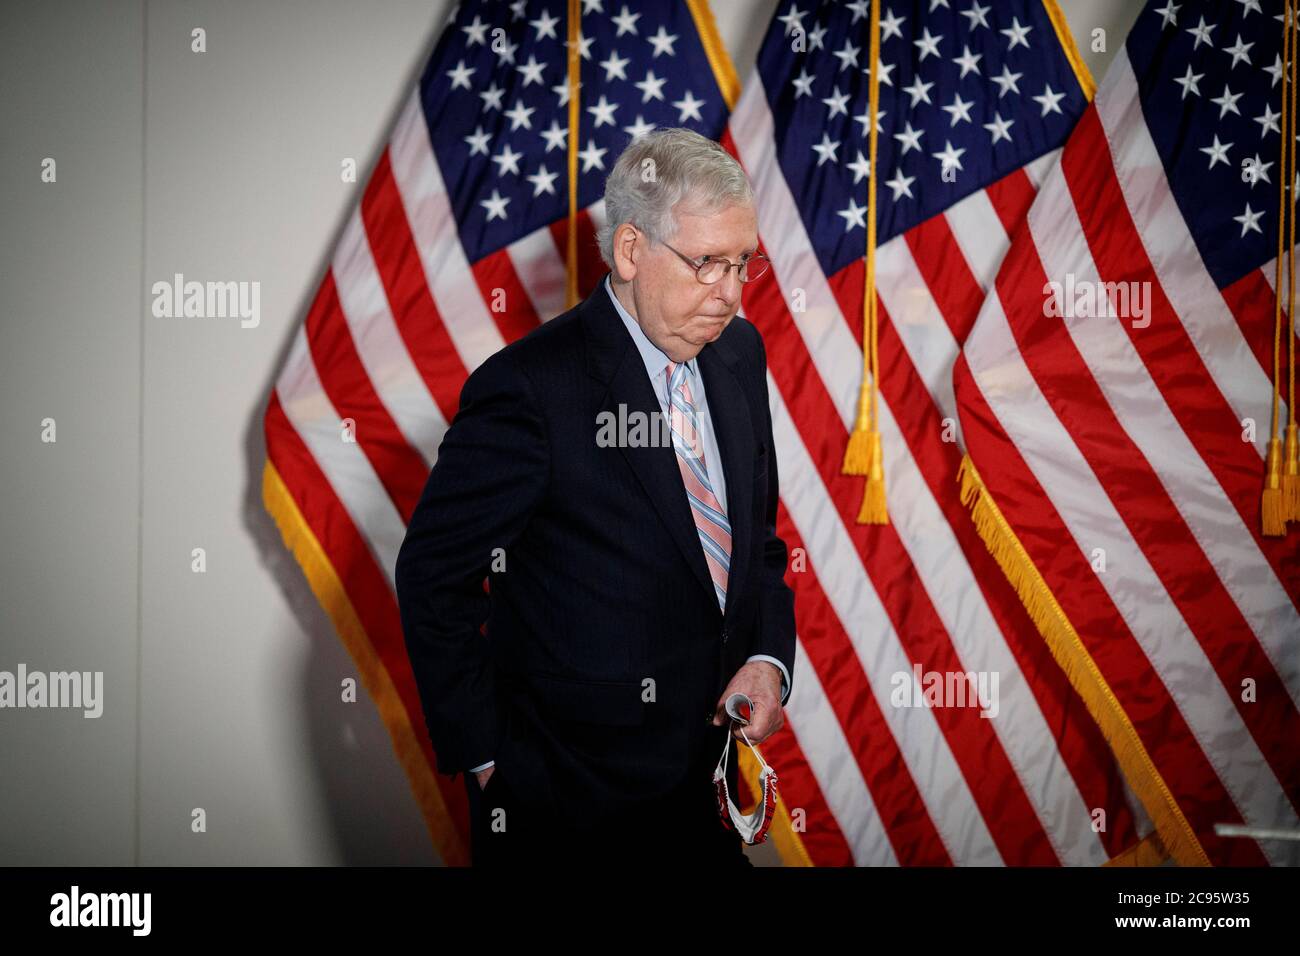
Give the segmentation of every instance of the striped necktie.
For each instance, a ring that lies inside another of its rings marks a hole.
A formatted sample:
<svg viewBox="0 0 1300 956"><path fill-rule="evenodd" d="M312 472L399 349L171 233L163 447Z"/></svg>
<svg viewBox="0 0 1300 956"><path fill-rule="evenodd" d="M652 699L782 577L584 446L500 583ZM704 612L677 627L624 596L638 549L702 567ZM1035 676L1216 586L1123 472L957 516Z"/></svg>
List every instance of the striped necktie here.
<svg viewBox="0 0 1300 956"><path fill-rule="evenodd" d="M670 423L674 446L690 506L720 607L724 611L732 542L730 524L713 490L709 480L698 430L698 423L688 380L689 366L668 361L670 388Z"/></svg>

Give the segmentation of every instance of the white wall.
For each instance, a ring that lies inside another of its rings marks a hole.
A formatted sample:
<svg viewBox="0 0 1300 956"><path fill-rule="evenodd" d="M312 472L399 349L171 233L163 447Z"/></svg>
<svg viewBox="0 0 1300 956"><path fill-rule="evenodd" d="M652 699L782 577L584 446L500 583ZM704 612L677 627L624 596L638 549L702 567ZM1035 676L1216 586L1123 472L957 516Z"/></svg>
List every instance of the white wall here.
<svg viewBox="0 0 1300 956"><path fill-rule="evenodd" d="M0 43L0 331L0 438L3 442L0 591L0 669L104 671L106 704L99 720L60 710L0 710L0 865L363 864L437 861L384 727L369 701L341 704L338 685L355 670L260 504L261 409L360 186L340 183L340 160L355 157L363 184L399 108L419 75L450 4L441 0L387 0L382 4L316 0L117 2L6 0ZM149 287L177 272L199 280L258 280L262 294L260 327L242 330L236 320L154 318ZM1063 3L1086 59L1097 77L1141 5L1133 0ZM715 17L742 78L747 74L777 0L714 0ZM1108 54L1088 50L1091 29L1108 29ZM189 52L192 28L206 29L208 53ZM57 184L39 181L44 157L57 160ZM41 421L56 419L58 442L40 441ZM192 574L190 552L206 549L207 572ZM191 833L190 813L206 810L207 833Z"/></svg>

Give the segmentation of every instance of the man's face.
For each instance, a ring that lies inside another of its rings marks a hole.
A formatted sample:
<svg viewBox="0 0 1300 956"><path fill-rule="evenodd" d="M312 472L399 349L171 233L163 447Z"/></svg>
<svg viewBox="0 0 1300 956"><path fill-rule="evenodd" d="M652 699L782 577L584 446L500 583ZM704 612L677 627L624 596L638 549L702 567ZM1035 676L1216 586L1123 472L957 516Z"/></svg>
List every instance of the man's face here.
<svg viewBox="0 0 1300 956"><path fill-rule="evenodd" d="M633 307L629 309L652 342L678 363L696 355L705 345L718 338L741 306L741 284L734 268L712 286L699 283L692 268L663 243L652 245L638 232L631 265L630 290ZM706 216L677 212L678 232L667 241L684 256L694 260L706 255L723 256L737 263L743 254L757 251L756 215L752 205L732 205Z"/></svg>

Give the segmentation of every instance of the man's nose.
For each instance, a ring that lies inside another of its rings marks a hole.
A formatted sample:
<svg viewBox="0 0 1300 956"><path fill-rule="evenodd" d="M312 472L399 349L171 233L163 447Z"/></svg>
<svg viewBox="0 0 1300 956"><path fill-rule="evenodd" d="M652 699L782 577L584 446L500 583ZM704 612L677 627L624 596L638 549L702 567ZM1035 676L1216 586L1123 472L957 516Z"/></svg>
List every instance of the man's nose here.
<svg viewBox="0 0 1300 956"><path fill-rule="evenodd" d="M739 301L743 284L739 278L738 269L733 267L727 270L725 275L715 286L718 297L724 301L729 309L734 310Z"/></svg>

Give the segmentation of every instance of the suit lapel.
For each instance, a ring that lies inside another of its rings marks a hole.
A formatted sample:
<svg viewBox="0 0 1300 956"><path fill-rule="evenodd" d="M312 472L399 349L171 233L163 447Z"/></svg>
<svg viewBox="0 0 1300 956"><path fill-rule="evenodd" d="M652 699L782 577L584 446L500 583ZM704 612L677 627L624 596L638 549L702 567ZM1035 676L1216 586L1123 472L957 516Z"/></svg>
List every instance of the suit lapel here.
<svg viewBox="0 0 1300 956"><path fill-rule="evenodd" d="M698 359L726 480L728 516L732 531L732 554L727 587L728 595L740 593L752 529L749 519L752 501L753 432L747 403L734 370L738 357L720 339L701 350ZM603 278L580 307L586 332L588 373L597 381L598 411L609 411L619 419L619 405L624 405L627 414L642 412L650 422L663 414L639 354L606 291ZM619 447L702 588L716 601L713 584L684 488L677 456L671 445ZM724 621L731 621L735 603L728 600ZM706 461L709 472L718 465Z"/></svg>
<svg viewBox="0 0 1300 956"><path fill-rule="evenodd" d="M730 597L741 593L747 569L752 523L750 519L753 493L752 474L754 455L753 429L747 402L735 372L736 356L720 338L702 349L698 357L707 397L709 413L719 448L726 481L727 511L732 533L732 554L728 576L725 622L732 621L735 605ZM711 473L718 463L706 462L706 469Z"/></svg>

